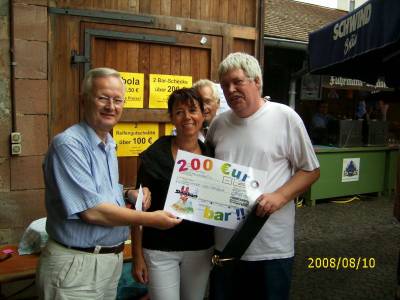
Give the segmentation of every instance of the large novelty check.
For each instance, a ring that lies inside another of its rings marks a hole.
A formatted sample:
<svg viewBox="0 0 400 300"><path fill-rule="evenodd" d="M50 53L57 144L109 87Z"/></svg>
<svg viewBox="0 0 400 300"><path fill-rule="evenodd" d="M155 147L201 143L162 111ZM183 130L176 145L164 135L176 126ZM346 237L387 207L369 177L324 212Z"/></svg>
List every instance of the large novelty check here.
<svg viewBox="0 0 400 300"><path fill-rule="evenodd" d="M233 229L237 227L250 211L256 200L264 188L266 179L266 172L252 168L230 163L220 160L179 150L177 155L164 209L181 218L211 225Z"/></svg>

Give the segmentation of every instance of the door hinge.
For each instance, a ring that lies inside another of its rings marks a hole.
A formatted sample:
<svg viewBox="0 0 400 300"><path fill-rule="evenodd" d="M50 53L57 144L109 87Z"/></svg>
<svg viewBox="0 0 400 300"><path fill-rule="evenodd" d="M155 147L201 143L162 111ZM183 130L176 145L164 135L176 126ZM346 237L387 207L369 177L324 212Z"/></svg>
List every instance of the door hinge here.
<svg viewBox="0 0 400 300"><path fill-rule="evenodd" d="M71 60L71 64L85 63L89 63L90 61L90 59L84 55L79 55L76 50L72 51Z"/></svg>

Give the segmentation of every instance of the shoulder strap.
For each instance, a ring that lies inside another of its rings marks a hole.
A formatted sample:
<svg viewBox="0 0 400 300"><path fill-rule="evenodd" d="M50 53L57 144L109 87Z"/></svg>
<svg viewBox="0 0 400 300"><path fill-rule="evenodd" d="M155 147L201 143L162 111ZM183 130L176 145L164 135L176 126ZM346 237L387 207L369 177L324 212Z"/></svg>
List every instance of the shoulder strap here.
<svg viewBox="0 0 400 300"><path fill-rule="evenodd" d="M266 217L260 217L256 215L257 204L253 208L251 212L247 217L242 226L238 231L236 231L223 250L221 254L212 256L212 261L213 265L221 267L228 262L233 261L240 259L251 243L260 230L268 219L269 215L264 216Z"/></svg>

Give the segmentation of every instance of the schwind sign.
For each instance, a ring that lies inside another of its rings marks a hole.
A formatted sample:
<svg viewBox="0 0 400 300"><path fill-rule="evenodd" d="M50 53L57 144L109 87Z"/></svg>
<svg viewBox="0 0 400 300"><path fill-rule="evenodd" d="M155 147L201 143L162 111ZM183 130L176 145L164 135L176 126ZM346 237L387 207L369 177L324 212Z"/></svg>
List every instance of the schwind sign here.
<svg viewBox="0 0 400 300"><path fill-rule="evenodd" d="M308 46L309 54L309 69L311 74L321 74L356 79L375 85L379 78L384 78L385 84L389 87L400 87L400 78L398 71L400 67L400 57L399 53L400 45L400 0L370 0L358 8L332 23L314 32L310 33Z"/></svg>
<svg viewBox="0 0 400 300"><path fill-rule="evenodd" d="M344 55L347 55L351 49L355 47L357 43L357 30L369 24L371 19L372 9L372 5L368 4L363 8L356 13L339 22L334 25L333 30L333 40L337 40L339 38L346 38L344 45Z"/></svg>

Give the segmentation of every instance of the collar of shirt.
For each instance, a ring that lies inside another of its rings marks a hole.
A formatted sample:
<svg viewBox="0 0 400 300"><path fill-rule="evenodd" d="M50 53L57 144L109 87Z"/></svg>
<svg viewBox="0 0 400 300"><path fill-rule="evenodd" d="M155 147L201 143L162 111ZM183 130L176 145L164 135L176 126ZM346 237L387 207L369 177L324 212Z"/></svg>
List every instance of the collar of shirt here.
<svg viewBox="0 0 400 300"><path fill-rule="evenodd" d="M85 121L82 121L81 123L87 133L92 149L94 149L97 147L99 147L105 151L109 153L110 149L115 149L116 147L115 141L113 139L109 132L106 137L106 143L103 143L103 142L96 133L93 128L88 125Z"/></svg>

